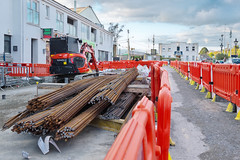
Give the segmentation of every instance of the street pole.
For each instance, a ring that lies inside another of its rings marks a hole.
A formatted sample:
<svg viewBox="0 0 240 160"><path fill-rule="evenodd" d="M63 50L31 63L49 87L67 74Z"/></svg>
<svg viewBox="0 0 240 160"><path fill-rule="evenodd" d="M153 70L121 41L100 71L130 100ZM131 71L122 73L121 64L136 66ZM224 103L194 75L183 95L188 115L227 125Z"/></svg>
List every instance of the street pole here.
<svg viewBox="0 0 240 160"><path fill-rule="evenodd" d="M127 39L128 45L128 60L131 60L130 53L130 46L129 33L129 29L127 30L128 36L128 41Z"/></svg>
<svg viewBox="0 0 240 160"><path fill-rule="evenodd" d="M153 49L154 51L155 42L155 38L153 34Z"/></svg>

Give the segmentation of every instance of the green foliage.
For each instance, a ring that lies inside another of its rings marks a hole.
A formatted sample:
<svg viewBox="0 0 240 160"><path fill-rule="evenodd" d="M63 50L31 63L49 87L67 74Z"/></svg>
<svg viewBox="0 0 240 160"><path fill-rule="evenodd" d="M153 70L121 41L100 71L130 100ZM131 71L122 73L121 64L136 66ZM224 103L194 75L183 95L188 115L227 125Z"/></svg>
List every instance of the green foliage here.
<svg viewBox="0 0 240 160"><path fill-rule="evenodd" d="M209 57L213 58L214 54L215 53L211 52L209 53Z"/></svg>
<svg viewBox="0 0 240 160"><path fill-rule="evenodd" d="M223 60L224 58L228 59L229 58L228 55L222 53L218 53L216 56L216 59L219 60Z"/></svg>
<svg viewBox="0 0 240 160"><path fill-rule="evenodd" d="M199 54L201 55L206 54L208 53L208 49L205 47L203 47L200 52Z"/></svg>

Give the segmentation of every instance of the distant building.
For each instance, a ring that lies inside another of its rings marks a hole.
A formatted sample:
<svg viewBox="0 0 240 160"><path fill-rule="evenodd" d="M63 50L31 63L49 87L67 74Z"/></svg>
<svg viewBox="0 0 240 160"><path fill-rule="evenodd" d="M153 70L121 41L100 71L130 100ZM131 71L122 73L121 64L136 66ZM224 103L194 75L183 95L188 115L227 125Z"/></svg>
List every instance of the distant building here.
<svg viewBox="0 0 240 160"><path fill-rule="evenodd" d="M94 46L96 59L100 61L112 60L113 44L113 38L112 34L103 28L103 26L90 6L86 7L80 11L80 7L77 11L77 13L63 5L53 0L8 0L6 1L2 1L0 7L0 17L1 21L0 30L0 61L3 61L3 52L7 57L6 61L12 61L16 63L38 63L45 64L50 62L49 38L56 36L70 36L78 38Z"/></svg>
<svg viewBox="0 0 240 160"><path fill-rule="evenodd" d="M179 58L183 61L196 61L198 58L198 50L199 48L198 43L194 43L178 42L174 42L167 44L159 43L159 52L163 59L166 58Z"/></svg>

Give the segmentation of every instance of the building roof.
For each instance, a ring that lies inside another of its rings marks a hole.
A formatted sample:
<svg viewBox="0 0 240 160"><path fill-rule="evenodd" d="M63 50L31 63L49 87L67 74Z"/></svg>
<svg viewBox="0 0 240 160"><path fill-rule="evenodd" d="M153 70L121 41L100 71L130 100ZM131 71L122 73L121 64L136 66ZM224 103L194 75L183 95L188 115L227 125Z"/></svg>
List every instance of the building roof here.
<svg viewBox="0 0 240 160"><path fill-rule="evenodd" d="M81 14L81 12L82 12L89 7L79 7L77 8L76 9L76 13ZM72 8L70 9L74 11L74 8Z"/></svg>
<svg viewBox="0 0 240 160"><path fill-rule="evenodd" d="M102 25L100 21L94 11L91 6L86 6L88 7L80 7L76 8L76 13L77 13L82 16L86 18L96 24L99 24L101 27ZM72 11L74 11L74 8L71 8Z"/></svg>

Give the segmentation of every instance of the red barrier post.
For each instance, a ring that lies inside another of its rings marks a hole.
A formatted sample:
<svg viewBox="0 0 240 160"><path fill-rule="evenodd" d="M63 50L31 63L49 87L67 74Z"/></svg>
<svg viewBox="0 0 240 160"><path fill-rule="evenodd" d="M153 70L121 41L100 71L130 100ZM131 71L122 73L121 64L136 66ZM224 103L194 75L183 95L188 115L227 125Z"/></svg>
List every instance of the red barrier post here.
<svg viewBox="0 0 240 160"><path fill-rule="evenodd" d="M170 143L170 129L171 111L171 107L172 99L170 91L167 87L163 87L159 93L158 100L158 106L157 104L158 111L157 130L157 145L161 147L161 153L160 160L168 160L169 149Z"/></svg>

